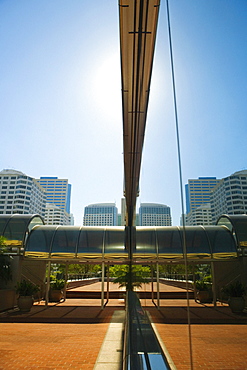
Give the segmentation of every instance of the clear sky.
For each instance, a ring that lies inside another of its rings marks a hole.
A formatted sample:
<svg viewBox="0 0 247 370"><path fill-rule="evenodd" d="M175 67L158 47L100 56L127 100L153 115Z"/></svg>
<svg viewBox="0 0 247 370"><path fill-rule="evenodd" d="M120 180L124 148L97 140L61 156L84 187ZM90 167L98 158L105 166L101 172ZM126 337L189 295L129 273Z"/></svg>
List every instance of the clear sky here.
<svg viewBox="0 0 247 370"><path fill-rule="evenodd" d="M19 170L32 177L49 176L68 178L72 186L71 212L75 215L75 224L81 225L85 205L101 202L116 202L119 210L123 193L123 161L118 4L118 0L41 0L0 0L0 114L1 126L0 169L9 168ZM183 184L190 178L209 176L221 178L246 168L247 66L247 0L169 0L173 46L182 160ZM174 226L179 224L181 211L174 115L173 109L166 11L166 2L161 0L161 5L145 140L138 202L155 202L170 205Z"/></svg>

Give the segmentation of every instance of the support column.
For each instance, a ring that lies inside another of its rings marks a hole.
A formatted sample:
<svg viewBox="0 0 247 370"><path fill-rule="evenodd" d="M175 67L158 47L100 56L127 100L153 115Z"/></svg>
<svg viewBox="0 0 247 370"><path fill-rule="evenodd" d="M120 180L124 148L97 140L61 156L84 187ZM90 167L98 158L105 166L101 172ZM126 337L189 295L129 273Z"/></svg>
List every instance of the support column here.
<svg viewBox="0 0 247 370"><path fill-rule="evenodd" d="M102 277L101 292L101 309L105 308L104 307L104 286L105 270L105 264L106 263L102 262Z"/></svg>
<svg viewBox="0 0 247 370"><path fill-rule="evenodd" d="M49 296L50 285L50 281L51 265L51 261L48 261L48 265L47 278L46 286L45 299L45 304L46 308L48 308Z"/></svg>
<svg viewBox="0 0 247 370"><path fill-rule="evenodd" d="M160 309L160 297L159 282L159 265L157 261L156 266L156 272L157 288L157 308Z"/></svg>
<svg viewBox="0 0 247 370"><path fill-rule="evenodd" d="M66 263L65 274L65 283L63 291L63 295L65 301L66 299L66 293L67 287L68 273L68 263Z"/></svg>
<svg viewBox="0 0 247 370"><path fill-rule="evenodd" d="M215 308L216 306L217 297L216 294L216 290L215 275L214 266L214 262L211 262L211 269L212 283L213 299L213 303Z"/></svg>
<svg viewBox="0 0 247 370"><path fill-rule="evenodd" d="M154 275L153 272L154 274L153 268L153 264L151 264L151 294L152 302L154 302L154 291L153 276Z"/></svg>
<svg viewBox="0 0 247 370"><path fill-rule="evenodd" d="M107 265L107 303L109 299L109 262Z"/></svg>

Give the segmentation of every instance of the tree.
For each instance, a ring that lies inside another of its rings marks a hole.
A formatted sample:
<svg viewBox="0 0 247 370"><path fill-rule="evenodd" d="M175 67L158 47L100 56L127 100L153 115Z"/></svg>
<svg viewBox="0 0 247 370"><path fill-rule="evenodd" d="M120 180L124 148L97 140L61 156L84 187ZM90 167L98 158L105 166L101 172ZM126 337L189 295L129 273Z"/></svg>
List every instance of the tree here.
<svg viewBox="0 0 247 370"><path fill-rule="evenodd" d="M150 278L150 267L146 266L136 265L132 266L126 265L114 265L116 266L111 266L109 270L110 274L111 277L115 277L113 283L118 284L119 284L119 287L126 287L126 290L133 290L137 287L141 287L143 283L147 283L148 282L148 278Z"/></svg>

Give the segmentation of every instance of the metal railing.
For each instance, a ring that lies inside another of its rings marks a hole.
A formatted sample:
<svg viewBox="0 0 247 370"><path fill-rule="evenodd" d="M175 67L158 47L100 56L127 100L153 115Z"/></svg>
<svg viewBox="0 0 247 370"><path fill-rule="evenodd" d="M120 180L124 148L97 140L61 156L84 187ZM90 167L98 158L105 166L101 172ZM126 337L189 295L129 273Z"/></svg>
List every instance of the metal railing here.
<svg viewBox="0 0 247 370"><path fill-rule="evenodd" d="M157 369L158 370L166 370L171 369L160 345L147 315L142 308L139 300L135 292L129 290L126 297L126 316L125 327L124 346L123 369L126 370L140 370L144 369L151 370Z"/></svg>

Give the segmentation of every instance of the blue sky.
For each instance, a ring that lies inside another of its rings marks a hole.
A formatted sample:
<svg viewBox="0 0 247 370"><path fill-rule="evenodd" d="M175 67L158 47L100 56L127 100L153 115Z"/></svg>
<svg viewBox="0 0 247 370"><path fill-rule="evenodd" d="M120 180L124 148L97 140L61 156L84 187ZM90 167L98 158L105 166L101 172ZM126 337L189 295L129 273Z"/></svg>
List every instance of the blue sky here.
<svg viewBox="0 0 247 370"><path fill-rule="evenodd" d="M118 1L60 0L44 1L24 0L0 0L0 95L1 105L0 110L1 128L0 169L11 168L22 171L31 177L52 176L67 178L72 185L71 210L75 217L75 224L82 224L83 210L87 204L101 202L116 202L120 211L120 202L123 192L122 119L121 100ZM225 177L236 171L246 168L246 151L245 147L247 106L246 102L247 90L247 0L169 0L173 46L182 161L183 184L189 179L205 176ZM181 210L175 130L165 1L161 1L153 74L142 165L139 202L158 202L170 205L174 225L179 224Z"/></svg>

